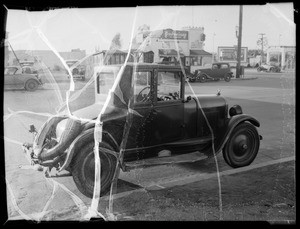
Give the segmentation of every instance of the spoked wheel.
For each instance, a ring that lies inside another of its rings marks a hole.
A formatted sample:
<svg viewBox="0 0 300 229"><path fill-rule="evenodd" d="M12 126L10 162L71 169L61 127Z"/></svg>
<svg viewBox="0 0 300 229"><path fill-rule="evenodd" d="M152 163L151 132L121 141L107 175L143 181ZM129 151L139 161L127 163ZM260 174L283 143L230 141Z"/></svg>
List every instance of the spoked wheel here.
<svg viewBox="0 0 300 229"><path fill-rule="evenodd" d="M244 122L235 127L228 140L223 150L223 156L228 165L234 168L246 166L252 163L256 156L258 152L260 143L259 135L256 129L252 124Z"/></svg>
<svg viewBox="0 0 300 229"><path fill-rule="evenodd" d="M92 198L94 189L95 169L95 165L94 152L93 150L94 146L94 142L90 142L90 143L86 145L78 152L73 160L71 168L73 179L79 191L88 197ZM114 174L116 167L116 157L108 153L104 153L101 149L102 148L113 150L108 144L101 142L103 143L99 143L99 148L101 167L101 181L100 183L101 187L101 191L100 195L103 196L109 191Z"/></svg>

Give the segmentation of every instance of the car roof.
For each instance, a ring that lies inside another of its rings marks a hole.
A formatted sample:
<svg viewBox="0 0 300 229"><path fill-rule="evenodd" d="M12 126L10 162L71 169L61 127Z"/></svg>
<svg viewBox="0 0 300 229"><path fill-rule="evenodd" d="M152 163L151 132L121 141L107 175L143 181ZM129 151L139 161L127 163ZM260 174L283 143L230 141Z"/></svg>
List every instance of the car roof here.
<svg viewBox="0 0 300 229"><path fill-rule="evenodd" d="M230 64L227 62L213 62L215 63L211 63L214 64Z"/></svg>
<svg viewBox="0 0 300 229"><path fill-rule="evenodd" d="M20 66L14 65L9 65L11 66L6 66L6 68L22 68Z"/></svg>
<svg viewBox="0 0 300 229"><path fill-rule="evenodd" d="M164 64L150 63L137 63L127 62L126 66L129 66L141 68L156 68L173 69L180 70L181 68L181 66L179 65L168 65ZM124 64L115 64L113 65L108 65L111 66L121 66Z"/></svg>

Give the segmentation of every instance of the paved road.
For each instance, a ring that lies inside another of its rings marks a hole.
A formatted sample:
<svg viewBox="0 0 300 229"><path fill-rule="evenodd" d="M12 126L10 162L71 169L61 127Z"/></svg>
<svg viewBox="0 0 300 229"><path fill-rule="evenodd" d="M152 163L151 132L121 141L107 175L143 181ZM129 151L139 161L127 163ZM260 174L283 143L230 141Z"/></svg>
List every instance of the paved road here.
<svg viewBox="0 0 300 229"><path fill-rule="evenodd" d="M44 210L54 210L59 213L66 211L70 214L82 206L80 201L74 203L75 196L67 194L62 188L66 187L82 200L82 204L89 204L90 200L78 192L71 177L56 178L52 180L45 179L43 173L32 170L28 166L28 162L21 151L21 143L33 140L27 131L28 125L34 123L38 128L46 119L46 114L55 114L55 110L65 99L66 91L69 87L68 82L62 82L57 85L46 84L44 89L33 92L27 92L20 90L5 90L4 95L4 126L5 148L6 178L9 189L8 195L9 201L9 215L14 217L24 213L24 217ZM260 73L255 80L233 80L229 83L221 81L217 82L199 83L191 84L195 94L216 93L217 89L221 89L221 94L227 98L230 106L234 104L240 104L245 112L254 116L262 123L259 132L265 138L261 143L260 153L252 165L262 165L271 161L294 157L295 153L294 149L295 124L294 77L281 74L271 78L267 75ZM157 189L162 188L167 184L177 184L185 178L205 175L214 174L216 170L216 161L214 159L190 164L184 164L169 166L161 166L145 169L141 169L126 173L121 173L118 192L126 192L143 187L147 187ZM94 91L93 84L80 95L79 91L86 84L78 81L74 84L77 90L73 93L79 98L71 104L71 109L75 109L92 104L94 100L93 95ZM221 154L217 158L219 172L233 171L230 167L225 164ZM58 220L67 216L63 214L54 215ZM54 199L52 195L53 187L57 187ZM188 85L186 90L190 92ZM11 111L18 112L10 114Z"/></svg>

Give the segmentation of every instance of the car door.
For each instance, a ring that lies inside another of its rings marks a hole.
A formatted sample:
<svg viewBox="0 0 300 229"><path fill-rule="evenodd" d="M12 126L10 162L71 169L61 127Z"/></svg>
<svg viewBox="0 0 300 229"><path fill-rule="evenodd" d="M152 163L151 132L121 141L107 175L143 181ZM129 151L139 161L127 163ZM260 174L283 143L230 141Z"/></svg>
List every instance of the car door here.
<svg viewBox="0 0 300 229"><path fill-rule="evenodd" d="M151 139L152 127L151 122L153 114L153 84L153 71L148 69L137 69L133 74L133 98L131 98L130 107L129 117L127 119L127 127L129 131L127 137L126 149L129 150L127 157L132 157L128 154L135 152L130 149L142 148L147 147L151 145Z"/></svg>
<svg viewBox="0 0 300 229"><path fill-rule="evenodd" d="M30 78L29 77L28 78L29 74L22 73L25 71L21 68L20 68L15 72L14 77L14 85L19 88L24 86L24 84L26 80L26 79Z"/></svg>
<svg viewBox="0 0 300 229"><path fill-rule="evenodd" d="M213 64L212 67L212 73L211 77L216 78L220 78L221 76L221 72L220 65L216 63L217 64Z"/></svg>
<svg viewBox="0 0 300 229"><path fill-rule="evenodd" d="M155 99L153 112L154 116L153 122L152 144L155 145L173 142L181 139L184 133L183 129L184 125L184 116L183 89L184 85L182 82L182 72L179 70L169 70L159 69L156 71L154 71L155 93Z"/></svg>

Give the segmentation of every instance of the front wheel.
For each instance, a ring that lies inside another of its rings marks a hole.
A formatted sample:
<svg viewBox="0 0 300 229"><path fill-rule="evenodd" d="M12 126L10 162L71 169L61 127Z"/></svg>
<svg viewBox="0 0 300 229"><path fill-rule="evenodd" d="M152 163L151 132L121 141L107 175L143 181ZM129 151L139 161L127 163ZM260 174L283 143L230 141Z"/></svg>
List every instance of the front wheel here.
<svg viewBox="0 0 300 229"><path fill-rule="evenodd" d="M94 142L91 142L86 145L78 152L73 160L71 167L72 176L75 183L80 192L86 196L92 198L94 189L95 170L94 147ZM108 153L104 153L102 149L108 149L114 151L112 147L102 141L99 145L99 150L101 166L101 175L100 188L101 186L100 196L104 195L109 191L116 167L116 157Z"/></svg>
<svg viewBox="0 0 300 229"><path fill-rule="evenodd" d="M225 160L228 165L234 168L242 167L251 164L257 155L259 148L260 142L259 135L257 131L256 127L249 123L244 122L236 126L230 136L223 150L223 156Z"/></svg>

